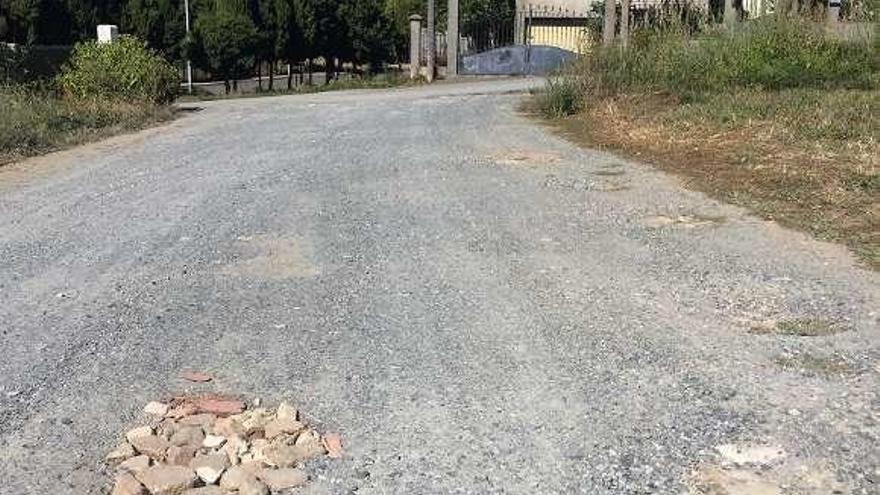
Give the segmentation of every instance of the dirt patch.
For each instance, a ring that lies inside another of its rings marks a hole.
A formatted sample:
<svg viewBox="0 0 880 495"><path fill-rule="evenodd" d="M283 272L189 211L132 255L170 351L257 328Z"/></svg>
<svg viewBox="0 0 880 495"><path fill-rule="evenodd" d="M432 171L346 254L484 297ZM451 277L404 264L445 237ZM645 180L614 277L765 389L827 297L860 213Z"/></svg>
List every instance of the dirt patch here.
<svg viewBox="0 0 880 495"><path fill-rule="evenodd" d="M317 275L317 269L311 261L311 250L309 245L303 240L296 238L277 237L269 235L260 236L245 236L238 239L237 244L244 253L244 257L230 264L225 268L224 273L271 279L286 279L311 277Z"/></svg>
<svg viewBox="0 0 880 495"><path fill-rule="evenodd" d="M771 320L753 323L749 333L758 334L768 334L805 337L815 337L828 336L850 330L847 326L841 323L815 317L806 317L778 320Z"/></svg>
<svg viewBox="0 0 880 495"><path fill-rule="evenodd" d="M682 177L684 185L728 202L747 207L763 218L806 231L820 239L844 243L869 266L880 270L880 140L869 132L848 131L840 125L832 126L816 115L834 114L833 108L865 106L867 114L877 92L804 90L787 92L751 92L684 104L669 95L656 94L620 97L592 105L582 114L554 122L559 132L571 140L590 147L608 149L642 160ZM862 113L859 121L876 126L877 118ZM759 109L778 108L770 120ZM863 102L843 105L847 101Z"/></svg>
<svg viewBox="0 0 880 495"><path fill-rule="evenodd" d="M310 459L327 455L336 458L342 456L342 445L338 434L322 435L304 423L297 410L285 402L272 409L257 406L250 408L239 398L214 395L178 396L168 401L152 401L143 408L149 421L126 432L125 439L105 457L109 469L114 475L114 493L192 493L187 490L207 487L195 493L216 491L223 493L234 491L240 493L289 493L290 489L306 484L310 480L304 464Z"/></svg>

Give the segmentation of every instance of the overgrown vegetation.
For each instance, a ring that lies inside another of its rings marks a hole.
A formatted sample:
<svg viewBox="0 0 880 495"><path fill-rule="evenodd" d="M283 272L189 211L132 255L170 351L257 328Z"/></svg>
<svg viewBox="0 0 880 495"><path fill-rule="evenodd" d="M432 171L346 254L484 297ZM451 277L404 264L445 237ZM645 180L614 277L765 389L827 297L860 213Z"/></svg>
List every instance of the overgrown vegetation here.
<svg viewBox="0 0 880 495"><path fill-rule="evenodd" d="M114 43L100 45L94 42L83 43L77 46L71 59L57 79L22 83L11 77L5 77L0 83L0 159L0 165L16 159L46 152L124 131L137 129L155 122L170 119L174 112L167 104L175 97L178 84L178 73L163 59L145 48L141 41L125 37ZM6 67L15 64L15 52L0 53L1 66Z"/></svg>
<svg viewBox="0 0 880 495"><path fill-rule="evenodd" d="M636 31L627 49L617 46L599 48L554 80L536 100L541 113L550 118L572 115L558 121L569 135L592 146L601 146L635 155L684 177L687 184L790 226L809 231L820 238L846 243L871 266L880 268L880 64L877 47L866 39L844 40L831 36L823 25L795 16L769 16L728 28L709 26L694 30L672 22Z"/></svg>
<svg viewBox="0 0 880 495"><path fill-rule="evenodd" d="M0 113L3 117L0 121L0 165L25 157L40 154L122 132L139 129L151 124L173 118L173 111L170 106L139 102L85 100L74 101L60 97L50 89L18 88L0 86Z"/></svg>

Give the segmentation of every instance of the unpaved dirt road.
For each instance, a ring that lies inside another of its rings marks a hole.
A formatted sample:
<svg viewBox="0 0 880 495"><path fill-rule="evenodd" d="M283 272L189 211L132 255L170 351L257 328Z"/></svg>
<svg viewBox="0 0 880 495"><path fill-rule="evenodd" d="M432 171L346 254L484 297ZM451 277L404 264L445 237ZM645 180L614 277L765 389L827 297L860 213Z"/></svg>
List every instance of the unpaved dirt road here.
<svg viewBox="0 0 880 495"><path fill-rule="evenodd" d="M108 487L101 460L150 400L188 389L234 393L273 404L285 398L302 409L311 423L342 433L348 455L342 460L319 459L308 466L314 481L297 493L370 494L510 493L661 494L699 493L774 494L880 493L880 323L880 276L859 268L843 249L776 226L682 188L675 180L644 165L573 146L517 112L523 89L539 81L510 80L383 91L341 93L214 102L168 126L0 169L0 494L99 494ZM216 381L198 386L177 379L183 368L211 372Z"/></svg>

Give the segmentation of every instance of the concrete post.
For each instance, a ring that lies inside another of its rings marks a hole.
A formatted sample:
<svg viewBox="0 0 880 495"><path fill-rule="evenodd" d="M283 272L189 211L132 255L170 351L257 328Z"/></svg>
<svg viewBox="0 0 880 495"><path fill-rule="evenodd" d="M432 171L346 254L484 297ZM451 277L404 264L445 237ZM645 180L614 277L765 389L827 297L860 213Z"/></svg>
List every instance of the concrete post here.
<svg viewBox="0 0 880 495"><path fill-rule="evenodd" d="M427 80L429 83L433 82L436 72L436 43L435 14L435 0L428 0L427 5L427 54L426 58L427 72Z"/></svg>
<svg viewBox="0 0 880 495"><path fill-rule="evenodd" d="M613 42L615 37L616 21L616 4L615 0L606 0L604 8L603 39L603 46L610 46Z"/></svg>
<svg viewBox="0 0 880 495"><path fill-rule="evenodd" d="M97 25L97 41L102 44L106 43L110 43L114 41L118 36L118 27L115 25Z"/></svg>
<svg viewBox="0 0 880 495"><path fill-rule="evenodd" d="M458 75L458 63L460 34L459 29L459 0L448 0L447 19L447 64L446 71L447 77L454 77Z"/></svg>
<svg viewBox="0 0 880 495"><path fill-rule="evenodd" d="M726 26L730 26L736 23L737 19L737 15L736 10L734 6L733 0L725 0L724 4L723 21Z"/></svg>
<svg viewBox="0 0 880 495"><path fill-rule="evenodd" d="M410 78L415 79L419 77L421 62L422 41L421 36L422 30L421 25L422 17L419 15L415 14L410 16L410 29L411 33L410 40Z"/></svg>
<svg viewBox="0 0 880 495"><path fill-rule="evenodd" d="M622 47L626 48L628 46L630 34L630 10L631 0L621 0L620 37Z"/></svg>
<svg viewBox="0 0 880 495"><path fill-rule="evenodd" d="M827 9L827 22L830 27L836 27L838 23L839 19L840 12L841 6L841 0L828 0Z"/></svg>

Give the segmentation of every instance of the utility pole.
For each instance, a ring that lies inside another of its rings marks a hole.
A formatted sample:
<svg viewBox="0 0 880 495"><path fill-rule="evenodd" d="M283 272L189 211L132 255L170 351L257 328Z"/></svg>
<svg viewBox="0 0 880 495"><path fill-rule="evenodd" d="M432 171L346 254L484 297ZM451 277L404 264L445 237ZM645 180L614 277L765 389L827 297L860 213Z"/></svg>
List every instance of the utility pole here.
<svg viewBox="0 0 880 495"><path fill-rule="evenodd" d="M187 56L186 64L187 86L188 93L192 95L193 89L191 60ZM185 8L185 25L187 41L189 44L190 38L190 23L189 4L189 0L184 0ZM187 51L189 52L189 48Z"/></svg>
<svg viewBox="0 0 880 495"><path fill-rule="evenodd" d="M616 21L616 4L615 0L605 0L604 10L603 39L603 45L607 47L613 43L615 37Z"/></svg>
<svg viewBox="0 0 880 495"><path fill-rule="evenodd" d="M435 22L435 0L427 0L427 55L426 59L427 69L427 80L429 83L434 81L436 66L436 45Z"/></svg>
<svg viewBox="0 0 880 495"><path fill-rule="evenodd" d="M458 74L459 26L459 0L448 0L447 21L447 77L451 78Z"/></svg>

